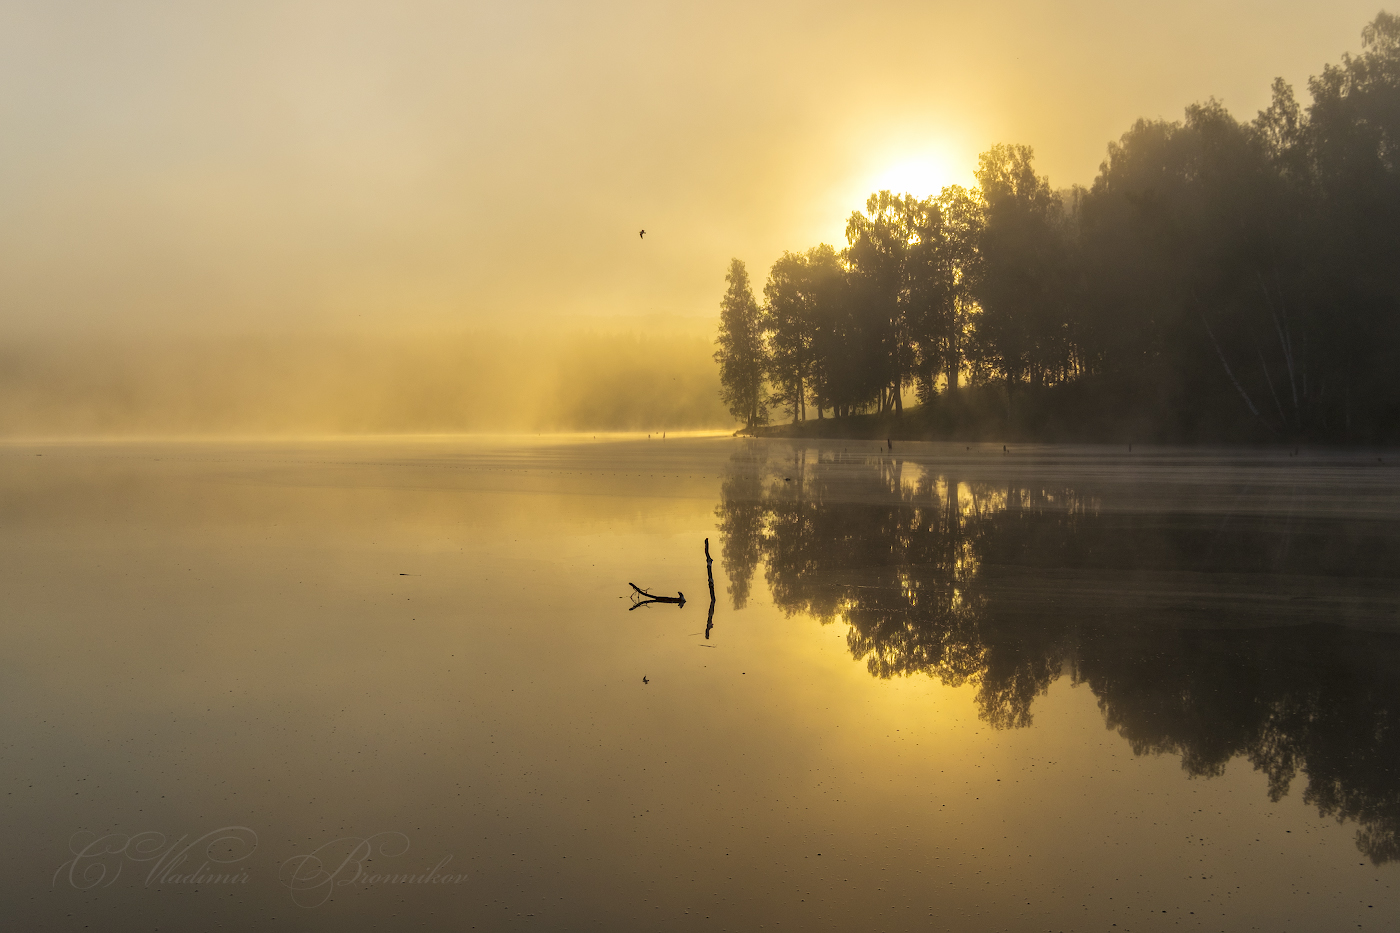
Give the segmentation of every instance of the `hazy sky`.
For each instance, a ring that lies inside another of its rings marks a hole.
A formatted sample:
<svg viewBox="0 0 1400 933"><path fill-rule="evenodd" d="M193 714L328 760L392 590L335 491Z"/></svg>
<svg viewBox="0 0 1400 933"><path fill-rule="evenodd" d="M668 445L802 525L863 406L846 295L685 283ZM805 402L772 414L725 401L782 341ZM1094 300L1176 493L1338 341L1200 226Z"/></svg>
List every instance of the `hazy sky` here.
<svg viewBox="0 0 1400 933"><path fill-rule="evenodd" d="M1360 29L1378 10L1373 0L1136 3L1008 0L975 3L591 2L133 2L0 2L0 328L11 334L33 330L204 331L546 324L554 315L715 314L728 258L745 258L759 283L780 251L841 240L845 217L879 186L929 193L945 182L969 183L977 153L994 142L1028 142L1055 186L1090 182L1108 143L1140 116L1179 118L1185 105L1213 94L1243 118L1266 104L1270 79L1281 74L1306 98L1305 79L1359 44Z"/></svg>

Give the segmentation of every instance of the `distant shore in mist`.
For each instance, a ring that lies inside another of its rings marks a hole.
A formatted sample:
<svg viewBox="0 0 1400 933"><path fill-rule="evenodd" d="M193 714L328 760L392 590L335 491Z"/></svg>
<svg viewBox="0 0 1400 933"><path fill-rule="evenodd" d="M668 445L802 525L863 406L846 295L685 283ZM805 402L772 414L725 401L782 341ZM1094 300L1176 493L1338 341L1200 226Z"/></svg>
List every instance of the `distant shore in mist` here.
<svg viewBox="0 0 1400 933"><path fill-rule="evenodd" d="M0 436L15 437L343 433L347 434L734 429L733 421L721 402L712 338L682 318L633 330L611 320L596 326L568 324L534 333L485 328L455 333L141 337L35 336L0 340Z"/></svg>

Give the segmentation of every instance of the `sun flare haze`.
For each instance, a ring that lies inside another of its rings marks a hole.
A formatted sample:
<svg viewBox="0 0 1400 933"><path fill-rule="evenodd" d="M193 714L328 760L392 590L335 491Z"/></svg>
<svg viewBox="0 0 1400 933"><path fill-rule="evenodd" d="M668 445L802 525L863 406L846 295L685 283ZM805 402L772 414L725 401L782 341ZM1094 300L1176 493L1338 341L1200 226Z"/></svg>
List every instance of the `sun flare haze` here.
<svg viewBox="0 0 1400 933"><path fill-rule="evenodd" d="M870 191L888 190L912 194L918 197L926 197L937 194L943 187L953 183L969 184L971 180L970 172L963 177L950 167L946 159L936 155L926 155L904 158L898 158L868 179L861 187Z"/></svg>
<svg viewBox="0 0 1400 933"><path fill-rule="evenodd" d="M1280 74L1297 86L1356 44L1359 25L1376 12L1364 3L1181 3L1170 12L1098 1L1065 8L1019 1L997 7L947 3L832 4L484 3L109 3L18 1L0 6L0 139L7 167L0 179L0 321L10 332L253 332L310 329L370 331L525 325L572 316L713 315L726 261L736 253L761 270L781 253L841 236L846 216L881 186L927 194L950 182L969 184L978 152L999 141L1031 144L1055 187L1090 183L1110 142L1140 116L1179 118L1185 105L1215 95L1243 117L1268 104L1269 80Z"/></svg>

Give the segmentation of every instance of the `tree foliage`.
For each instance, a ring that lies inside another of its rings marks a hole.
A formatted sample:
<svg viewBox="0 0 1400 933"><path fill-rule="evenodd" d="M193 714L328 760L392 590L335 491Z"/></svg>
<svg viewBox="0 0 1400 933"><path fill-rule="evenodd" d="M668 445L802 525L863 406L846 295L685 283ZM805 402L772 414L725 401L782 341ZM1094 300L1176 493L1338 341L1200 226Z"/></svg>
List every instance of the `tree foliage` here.
<svg viewBox="0 0 1400 933"><path fill-rule="evenodd" d="M1189 106L1181 121L1139 120L1109 147L1092 187L1057 191L1035 169L1030 146L997 144L981 155L973 191L953 186L926 200L881 190L847 220L845 250L825 246L781 256L770 271L759 329L749 336L772 376L775 402L799 421L813 405L818 413L901 412L903 391L912 386L925 404L938 404L964 382L1003 385L1009 405L1018 393L1048 397L1069 392L1094 423L1106 423L1105 412L1168 440L1278 438L1380 443L1400 439L1400 383L1389 370L1400 351L1400 119L1400 19L1382 11L1362 32L1362 53L1344 56L1308 82L1311 103L1302 106L1282 78L1273 83L1271 104L1251 121L1240 121L1214 98Z"/></svg>
<svg viewBox="0 0 1400 933"><path fill-rule="evenodd" d="M715 358L719 363L723 399L733 416L750 428L768 423L767 401L764 396L767 355L761 328L760 311L751 289L745 264L735 257L726 276L728 288L721 301L720 325Z"/></svg>

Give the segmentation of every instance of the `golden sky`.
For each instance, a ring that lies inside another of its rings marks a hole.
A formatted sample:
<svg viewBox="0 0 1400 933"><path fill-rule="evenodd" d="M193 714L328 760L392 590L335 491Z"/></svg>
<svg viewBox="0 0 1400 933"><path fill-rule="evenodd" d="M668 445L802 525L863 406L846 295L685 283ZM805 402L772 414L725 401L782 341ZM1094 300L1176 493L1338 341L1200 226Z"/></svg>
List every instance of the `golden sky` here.
<svg viewBox="0 0 1400 933"><path fill-rule="evenodd" d="M0 1L0 328L4 331L203 332L546 325L557 316L714 315L729 257L745 258L759 283L780 251L841 240L845 217L877 186L929 193L946 182L969 183L977 153L996 141L1030 143L1055 187L1091 181L1107 145L1140 116L1178 118L1186 104L1215 94L1240 118L1266 105L1270 80L1281 74L1306 98L1305 79L1359 44L1360 28L1376 14L1375 0L1137 3L1006 0L980 3L722 2L320 2Z"/></svg>

